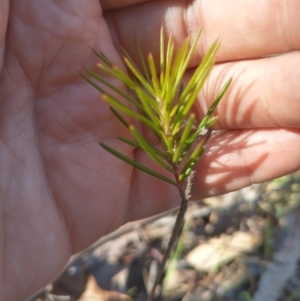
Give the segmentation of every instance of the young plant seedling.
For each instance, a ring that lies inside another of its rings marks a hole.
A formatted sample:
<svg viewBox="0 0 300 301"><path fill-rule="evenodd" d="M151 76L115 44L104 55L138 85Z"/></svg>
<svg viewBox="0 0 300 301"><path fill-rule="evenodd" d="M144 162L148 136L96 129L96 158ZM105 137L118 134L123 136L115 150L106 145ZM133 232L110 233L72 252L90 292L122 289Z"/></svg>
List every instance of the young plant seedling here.
<svg viewBox="0 0 300 301"><path fill-rule="evenodd" d="M116 117L128 130L133 138L117 137L121 141L144 151L159 165L170 173L169 178L131 159L104 143L99 143L102 147L113 155L144 172L177 187L181 198L181 203L171 235L170 240L162 261L152 289L149 294L148 301L153 299L156 287L161 277L166 263L183 223L193 184L195 173L194 169L205 149L206 144L218 119L213 113L230 84L231 78L227 81L200 122L196 118L195 114L191 110L214 64L214 59L220 45L217 41L211 46L199 65L184 87L183 78L197 45L200 35L200 30L192 43L190 37L186 39L181 47L176 50L171 36L165 45L164 31L162 27L160 38L160 63L156 64L151 53L144 59L138 43L136 45L142 69L141 71L125 50L123 50L124 62L128 69L128 75L110 62L109 58L102 53L94 52L100 60L98 67L124 84L128 90L128 95L114 86L96 73L90 70L86 70L83 76L88 82L101 92L103 100L109 105L112 112ZM139 122L154 134L158 142L156 146L150 143L136 126L125 119L126 114L130 118Z"/></svg>

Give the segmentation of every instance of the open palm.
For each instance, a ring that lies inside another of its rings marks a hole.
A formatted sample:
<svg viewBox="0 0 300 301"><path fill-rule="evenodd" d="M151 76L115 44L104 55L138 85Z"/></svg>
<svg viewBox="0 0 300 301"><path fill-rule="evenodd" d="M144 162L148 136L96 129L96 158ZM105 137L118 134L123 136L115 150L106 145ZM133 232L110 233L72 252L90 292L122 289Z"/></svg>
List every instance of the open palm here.
<svg viewBox="0 0 300 301"><path fill-rule="evenodd" d="M143 153L117 142L115 138L125 130L114 118L95 90L82 80L78 72L84 67L93 68L95 61L90 48L103 51L116 65L123 66L116 47L121 44L134 56L133 36L137 37L143 49L158 53L158 40L160 25L164 24L167 34L173 34L179 44L188 34L192 35L203 26L203 34L194 64L198 63L203 52L217 38L221 38L222 46L217 58L218 63L194 110L201 115L226 79L233 75L234 82L227 96L218 109L221 132L211 139L212 147L197 168L195 197L225 192L256 182L272 178L300 168L300 120L299 116L300 102L300 54L296 50L300 48L299 21L297 13L300 9L299 1L281 1L280 8L277 1L267 0L260 8L256 0L237 5L235 0L225 4L221 1L194 1L188 6L186 1L98 1L0 0L0 199L0 300L21 300L52 279L65 265L71 254L86 247L101 236L130 220L156 213L179 203L176 190L166 184L134 170L99 147L98 141L106 141L122 152L147 165L151 164Z"/></svg>

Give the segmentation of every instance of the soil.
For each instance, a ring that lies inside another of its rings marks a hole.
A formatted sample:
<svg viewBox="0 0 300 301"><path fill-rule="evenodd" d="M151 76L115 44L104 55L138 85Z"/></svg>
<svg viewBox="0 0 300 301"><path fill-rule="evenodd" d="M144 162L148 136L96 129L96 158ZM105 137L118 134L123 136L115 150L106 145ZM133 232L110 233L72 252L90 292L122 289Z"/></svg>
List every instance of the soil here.
<svg viewBox="0 0 300 301"><path fill-rule="evenodd" d="M238 191L221 196L190 203L185 222L177 247L167 264L164 275L156 292L156 300L177 301L230 301L293 301L300 300L300 235L298 234L300 226L300 172L292 174L266 183L253 185ZM64 272L58 278L27 301L108 300L128 300L145 301L156 274L175 220L176 209L154 217L130 223L103 238L84 252L73 257Z"/></svg>

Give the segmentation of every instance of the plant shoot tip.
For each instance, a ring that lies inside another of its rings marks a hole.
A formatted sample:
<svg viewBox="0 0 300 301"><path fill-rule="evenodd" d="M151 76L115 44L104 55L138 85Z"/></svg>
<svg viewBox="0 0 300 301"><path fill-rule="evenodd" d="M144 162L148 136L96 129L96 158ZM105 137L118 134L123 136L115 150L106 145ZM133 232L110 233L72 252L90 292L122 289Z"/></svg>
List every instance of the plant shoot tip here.
<svg viewBox="0 0 300 301"><path fill-rule="evenodd" d="M220 46L220 38L214 42L195 69L189 80L183 85L182 83L198 44L201 33L201 29L185 39L181 47L177 47L175 36L167 30L162 25L160 29L159 52L159 62L147 48L144 54L137 40L134 36L139 65L121 46L123 62L129 72L128 73L109 60L104 53L93 51L100 60L96 65L100 70L116 80L127 88L125 92L101 74L91 70L84 70L81 76L101 93L101 97L110 108L115 117L122 123L131 134L132 138L118 137L120 141L143 151L163 169L173 174L175 181L154 170L150 169L106 144L102 142L98 144L111 154L135 168L165 182L177 187L182 198L182 202L176 220L167 249L164 255L154 283L148 297L148 301L152 301L157 284L162 275L163 270L176 238L179 234L189 200L194 178L195 166L205 150L205 146L213 131L219 119L215 114L215 110L230 84L232 77L226 82L201 120L196 117L193 107L214 65L217 52ZM158 148L150 142L140 129L139 124L143 126L155 136L158 142Z"/></svg>

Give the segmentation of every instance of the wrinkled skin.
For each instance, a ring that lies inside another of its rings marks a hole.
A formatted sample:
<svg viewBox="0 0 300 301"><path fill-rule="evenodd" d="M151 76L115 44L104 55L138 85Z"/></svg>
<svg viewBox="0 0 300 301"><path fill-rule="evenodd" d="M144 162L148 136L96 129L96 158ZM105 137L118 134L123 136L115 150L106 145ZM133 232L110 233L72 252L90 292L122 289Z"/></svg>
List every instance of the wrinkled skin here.
<svg viewBox="0 0 300 301"><path fill-rule="evenodd" d="M133 38L137 37L143 49L157 54L160 25L165 25L167 35L172 34L179 45L189 33L193 36L201 26L203 31L191 68L196 65L210 44L219 37L222 43L213 72L198 101L195 109L200 119L224 81L233 75L233 83L217 111L220 119L219 128L226 130L211 138L209 145L213 145L198 164L194 198L223 193L257 182L265 181L300 168L300 52L300 20L299 16L300 4L299 0L231 1L212 0L178 1L105 0L99 1L0 0L0 254L0 301L23 300L56 276L67 262L71 254L87 247L97 239L128 221L155 214L178 204L179 198L175 189L166 184L134 170L99 147L98 142L105 141L143 164L152 165L144 154L116 141L116 135L125 134L124 129L114 118L98 93L80 77L79 72L84 67L93 67L96 61L91 52L91 47L103 51L114 63L123 68L117 47L121 44L135 57Z"/></svg>

